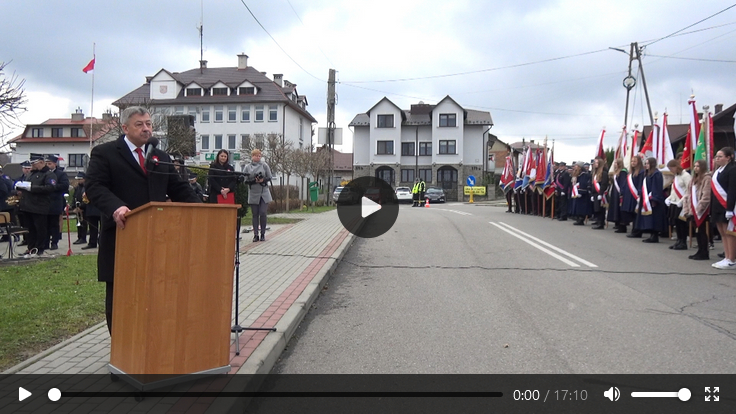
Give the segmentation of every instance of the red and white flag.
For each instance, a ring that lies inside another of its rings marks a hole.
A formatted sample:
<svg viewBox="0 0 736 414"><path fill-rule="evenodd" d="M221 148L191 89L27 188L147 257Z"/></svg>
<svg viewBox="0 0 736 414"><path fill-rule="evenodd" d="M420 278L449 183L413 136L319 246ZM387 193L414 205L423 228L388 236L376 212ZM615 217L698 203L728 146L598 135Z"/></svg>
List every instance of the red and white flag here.
<svg viewBox="0 0 736 414"><path fill-rule="evenodd" d="M694 97L687 102L691 105L690 116L691 114L690 124L687 135L686 142L685 142L681 164L684 169L688 169L692 168L691 161L692 156L694 155L697 149L697 142L700 132L700 124L697 113Z"/></svg>
<svg viewBox="0 0 736 414"><path fill-rule="evenodd" d="M604 127L601 132L598 141L597 152L595 156L598 157L605 158L605 152L603 147L603 143L605 132L605 127Z"/></svg>
<svg viewBox="0 0 736 414"><path fill-rule="evenodd" d="M657 160L657 164L662 171L667 169L666 165L670 160L674 159L671 142L668 131L668 115L665 111L662 118L661 125L657 125L656 132L653 143L653 148L654 156Z"/></svg>
<svg viewBox="0 0 736 414"><path fill-rule="evenodd" d="M94 70L95 63L96 57L92 57L94 58L81 70L85 73L88 73L89 71Z"/></svg>
<svg viewBox="0 0 736 414"><path fill-rule="evenodd" d="M642 158L646 159L654 156L653 144L654 138L654 130L657 128L654 125L648 136L639 153Z"/></svg>
<svg viewBox="0 0 736 414"><path fill-rule="evenodd" d="M616 150L614 159L625 159L628 154L627 146L628 144L627 139L626 126L623 126L622 132L619 139Z"/></svg>

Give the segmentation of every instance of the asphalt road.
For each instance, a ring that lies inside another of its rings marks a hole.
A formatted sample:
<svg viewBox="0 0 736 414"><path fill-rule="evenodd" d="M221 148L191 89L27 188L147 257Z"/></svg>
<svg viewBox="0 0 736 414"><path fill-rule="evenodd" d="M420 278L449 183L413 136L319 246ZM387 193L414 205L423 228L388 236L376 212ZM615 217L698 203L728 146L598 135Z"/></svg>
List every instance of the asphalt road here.
<svg viewBox="0 0 736 414"><path fill-rule="evenodd" d="M501 207L436 203L427 209L402 206L394 227L381 237L356 241L297 331L273 371L277 373L596 373L607 374L630 373L736 373L736 272L712 269L721 245L717 242L710 261L690 261L686 257L696 251L670 251L668 239L655 246L607 230L597 231L567 222L504 213ZM529 239L547 253L514 236Z"/></svg>

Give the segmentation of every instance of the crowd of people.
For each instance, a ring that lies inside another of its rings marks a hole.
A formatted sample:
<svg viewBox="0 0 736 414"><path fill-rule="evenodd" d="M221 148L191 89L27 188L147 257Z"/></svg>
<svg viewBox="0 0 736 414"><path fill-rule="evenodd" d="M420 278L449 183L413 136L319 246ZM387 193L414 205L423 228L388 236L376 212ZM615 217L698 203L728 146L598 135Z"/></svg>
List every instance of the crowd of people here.
<svg viewBox="0 0 736 414"><path fill-rule="evenodd" d="M712 172L705 160L695 160L690 172L682 168L680 157L669 161L664 169L659 165L656 158L644 158L639 155L632 156L629 169L625 168L623 159L615 159L610 169L605 158L597 157L590 163L576 162L569 168L565 162L555 163L553 177L554 193L547 196L532 185L524 187L518 186L507 193L508 212L551 217L561 221L574 220L573 225L582 226L592 222L592 229L601 230L611 226L615 233L628 233L626 237L640 240L645 243L659 243L661 238L674 239L671 250L688 250L688 237L697 240L697 252L688 257L693 260L710 260L710 250L714 249L714 240L722 240L724 252L719 254L720 260L711 265L718 269L736 268L736 232L734 214L736 203L736 165L733 148L725 147L716 152Z"/></svg>

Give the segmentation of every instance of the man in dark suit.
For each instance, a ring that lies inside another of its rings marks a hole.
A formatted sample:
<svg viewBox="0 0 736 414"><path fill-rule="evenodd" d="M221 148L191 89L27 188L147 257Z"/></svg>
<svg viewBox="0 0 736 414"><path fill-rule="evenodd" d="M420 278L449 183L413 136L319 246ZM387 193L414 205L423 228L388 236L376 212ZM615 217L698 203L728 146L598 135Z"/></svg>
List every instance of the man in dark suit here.
<svg viewBox="0 0 736 414"><path fill-rule="evenodd" d="M98 260L98 280L106 283L106 315L108 328L111 333L116 227L124 229L128 212L149 202L165 202L169 197L172 201L183 202L200 202L188 183L180 179L173 166L170 157L164 152L154 148L149 150L147 142L152 135L152 124L150 114L144 107L130 107L121 112L120 121L124 134L115 141L103 144L93 148L86 176L86 193L90 202L102 212ZM151 156L157 158L160 162L145 164L146 151L152 151Z"/></svg>

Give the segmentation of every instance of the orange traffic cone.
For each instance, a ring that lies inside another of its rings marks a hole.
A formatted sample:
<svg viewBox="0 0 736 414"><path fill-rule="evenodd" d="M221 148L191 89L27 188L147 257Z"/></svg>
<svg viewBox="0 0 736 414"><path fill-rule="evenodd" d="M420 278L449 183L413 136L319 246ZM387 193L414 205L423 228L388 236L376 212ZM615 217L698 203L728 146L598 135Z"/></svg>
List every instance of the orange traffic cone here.
<svg viewBox="0 0 736 414"><path fill-rule="evenodd" d="M428 208L430 207L430 203L429 198L426 198L425 206L423 207Z"/></svg>

